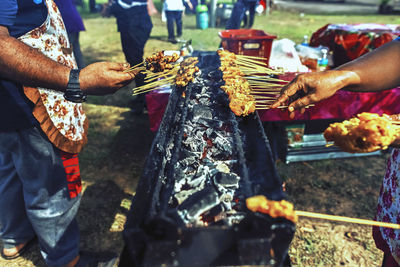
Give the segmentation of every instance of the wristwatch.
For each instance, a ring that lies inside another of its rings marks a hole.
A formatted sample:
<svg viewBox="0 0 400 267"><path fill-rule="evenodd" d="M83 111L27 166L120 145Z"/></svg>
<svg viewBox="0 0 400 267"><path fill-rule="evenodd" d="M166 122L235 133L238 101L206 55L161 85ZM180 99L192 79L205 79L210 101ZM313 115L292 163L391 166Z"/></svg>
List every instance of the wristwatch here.
<svg viewBox="0 0 400 267"><path fill-rule="evenodd" d="M81 90L79 81L79 77L80 69L71 69L69 77L69 79L66 90L64 94L64 98L69 101L76 103L80 103L85 102L87 97L85 93Z"/></svg>

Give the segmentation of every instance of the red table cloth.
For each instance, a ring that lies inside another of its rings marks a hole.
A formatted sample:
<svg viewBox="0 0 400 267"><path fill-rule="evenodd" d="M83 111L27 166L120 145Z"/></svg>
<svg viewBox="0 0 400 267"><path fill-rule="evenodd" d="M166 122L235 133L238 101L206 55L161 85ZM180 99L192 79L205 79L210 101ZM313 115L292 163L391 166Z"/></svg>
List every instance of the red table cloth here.
<svg viewBox="0 0 400 267"><path fill-rule="evenodd" d="M309 107L303 115L298 112L297 111L294 120L303 120L334 119L347 119L361 112L369 112L381 114L395 114L400 113L400 88L394 88L394 89L378 92L359 93L340 90L330 98L315 104L315 106ZM275 109L273 110L259 110L258 112L262 121L287 121L291 120L286 109ZM295 73L288 73L279 77L280 79L288 81L292 80L297 74Z"/></svg>
<svg viewBox="0 0 400 267"><path fill-rule="evenodd" d="M355 59L380 46L400 36L400 25L386 25L369 23L367 24L328 24L313 33L310 42L310 46L317 47L321 45L329 48L329 50L333 52L333 57L334 65L337 66L341 65L351 60Z"/></svg>
<svg viewBox="0 0 400 267"><path fill-rule="evenodd" d="M328 99L318 103L314 106L307 109L304 114L296 113L294 120L299 120L303 121L323 119L347 119L361 112L371 112L381 114L395 114L400 113L400 87L395 89L379 92L363 93L359 93L344 91L338 91L335 95ZM162 119L166 107L168 102L169 93L164 92L160 93L156 91L152 91L146 95L146 98L151 131L157 131ZM272 110L258 110L261 121L292 121L289 117L286 109L276 109ZM294 77L294 74L287 74L283 79Z"/></svg>

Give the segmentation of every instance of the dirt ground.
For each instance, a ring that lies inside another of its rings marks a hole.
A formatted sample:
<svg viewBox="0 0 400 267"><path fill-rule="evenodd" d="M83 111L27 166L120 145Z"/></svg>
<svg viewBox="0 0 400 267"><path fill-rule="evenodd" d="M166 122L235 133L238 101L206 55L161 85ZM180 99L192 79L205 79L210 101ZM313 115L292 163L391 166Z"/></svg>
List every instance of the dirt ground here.
<svg viewBox="0 0 400 267"><path fill-rule="evenodd" d="M85 189L80 210L77 218L81 229L81 249L92 251L112 251L119 253L124 245L121 233L135 188L155 133L150 132L147 114L138 116L131 113L126 95L130 94L130 90L125 90L112 97L102 100L93 97L85 107L90 120L89 143L80 156L81 169ZM380 156L293 163L287 164L281 163L277 164L280 175L285 183L288 196L298 210L302 210L369 219L373 218L378 194L384 171L387 153ZM293 266L380 266L382 255L376 248L372 239L371 227L301 218L297 225L297 230L289 251ZM0 260L0 267L11 267L20 266L27 267L36 266L41 267L45 266L39 252L38 246L34 246L24 257L11 261Z"/></svg>

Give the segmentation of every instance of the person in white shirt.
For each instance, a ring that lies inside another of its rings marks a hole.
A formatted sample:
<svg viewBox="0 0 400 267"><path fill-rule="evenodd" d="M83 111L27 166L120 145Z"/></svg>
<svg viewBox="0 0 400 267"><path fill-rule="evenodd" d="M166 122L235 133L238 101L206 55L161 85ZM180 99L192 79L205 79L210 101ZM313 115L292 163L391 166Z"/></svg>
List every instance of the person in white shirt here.
<svg viewBox="0 0 400 267"><path fill-rule="evenodd" d="M164 8L165 13L167 21L168 39L168 41L173 43L177 43L182 35L182 14L185 9L184 2L183 3L184 0L164 0L163 8ZM191 0L185 0L191 10L193 9L193 7L190 1ZM175 30L175 29L174 24L176 24L176 31L177 33L175 38ZM177 36L178 39L176 39Z"/></svg>

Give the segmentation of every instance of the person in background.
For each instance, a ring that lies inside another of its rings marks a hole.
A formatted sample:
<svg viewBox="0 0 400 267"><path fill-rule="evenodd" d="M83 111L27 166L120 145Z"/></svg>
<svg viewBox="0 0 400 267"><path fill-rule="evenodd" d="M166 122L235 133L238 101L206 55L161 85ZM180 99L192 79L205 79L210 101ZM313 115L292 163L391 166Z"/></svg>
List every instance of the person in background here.
<svg viewBox="0 0 400 267"><path fill-rule="evenodd" d="M148 14L151 16L158 14L158 12L154 4L153 0L148 0Z"/></svg>
<svg viewBox="0 0 400 267"><path fill-rule="evenodd" d="M131 82L135 73L124 72L130 67L128 63L96 62L82 69L78 69L59 13L53 0L0 0L0 203L0 238L3 245L0 254L4 260L10 260L20 257L34 242L39 242L41 253L48 267L73 267L102 266L111 266L117 260L117 256L101 254L103 259L79 251L80 236L76 216L80 204L82 188L80 176L78 154L87 141L87 132L88 122L81 103L85 101L87 95L104 95L113 93Z"/></svg>
<svg viewBox="0 0 400 267"><path fill-rule="evenodd" d="M120 34L122 49L128 63L133 66L143 62L144 48L146 43L150 36L153 25L147 9L148 0L110 0L103 10L103 15L106 16L113 15L116 17L118 30ZM142 114L146 106L144 94L139 94L131 103L131 109L134 114ZM136 87L138 87L144 84L144 76L138 74L135 79Z"/></svg>
<svg viewBox="0 0 400 267"><path fill-rule="evenodd" d="M78 68L82 68L86 66L85 65L80 46L79 36L81 31L84 31L85 29L83 21L74 3L74 0L54 0L58 7L61 14L67 31L68 37L72 47L75 58L77 62Z"/></svg>
<svg viewBox="0 0 400 267"><path fill-rule="evenodd" d="M91 13L95 13L99 11L97 9L96 6L96 0L89 0L89 9Z"/></svg>
<svg viewBox="0 0 400 267"><path fill-rule="evenodd" d="M182 34L182 15L185 8L183 0L164 0L163 7L163 8L165 12L167 23L168 37L168 41L175 44L176 43L180 41L179 38L181 38ZM186 3L191 10L193 10L193 8L192 4L190 0L185 0ZM175 24L176 26L176 37L175 34Z"/></svg>
<svg viewBox="0 0 400 267"><path fill-rule="evenodd" d="M256 9L258 2L257 0L238 0L234 5L231 15L226 25L226 29L240 29L242 25L242 22L244 22L243 26L247 28L251 28L253 26L254 22L255 15ZM247 19L246 12L247 11L249 11L249 16Z"/></svg>
<svg viewBox="0 0 400 267"><path fill-rule="evenodd" d="M339 90L349 90L359 92L381 91L394 88L400 86L400 38L397 39L382 46L350 62L331 70L320 72L302 74L297 77L282 89L280 96L275 103L271 104L271 108L275 108L288 102L288 109L292 118L294 118L294 111L298 110L304 112L306 106L320 101L329 98ZM391 223L400 224L400 140L396 140L392 146L394 147L389 158L385 176L384 177L379 196L376 215L376 220ZM388 228L381 228L373 226L373 235L376 246L384 252L383 267L396 266L400 266L400 230Z"/></svg>

